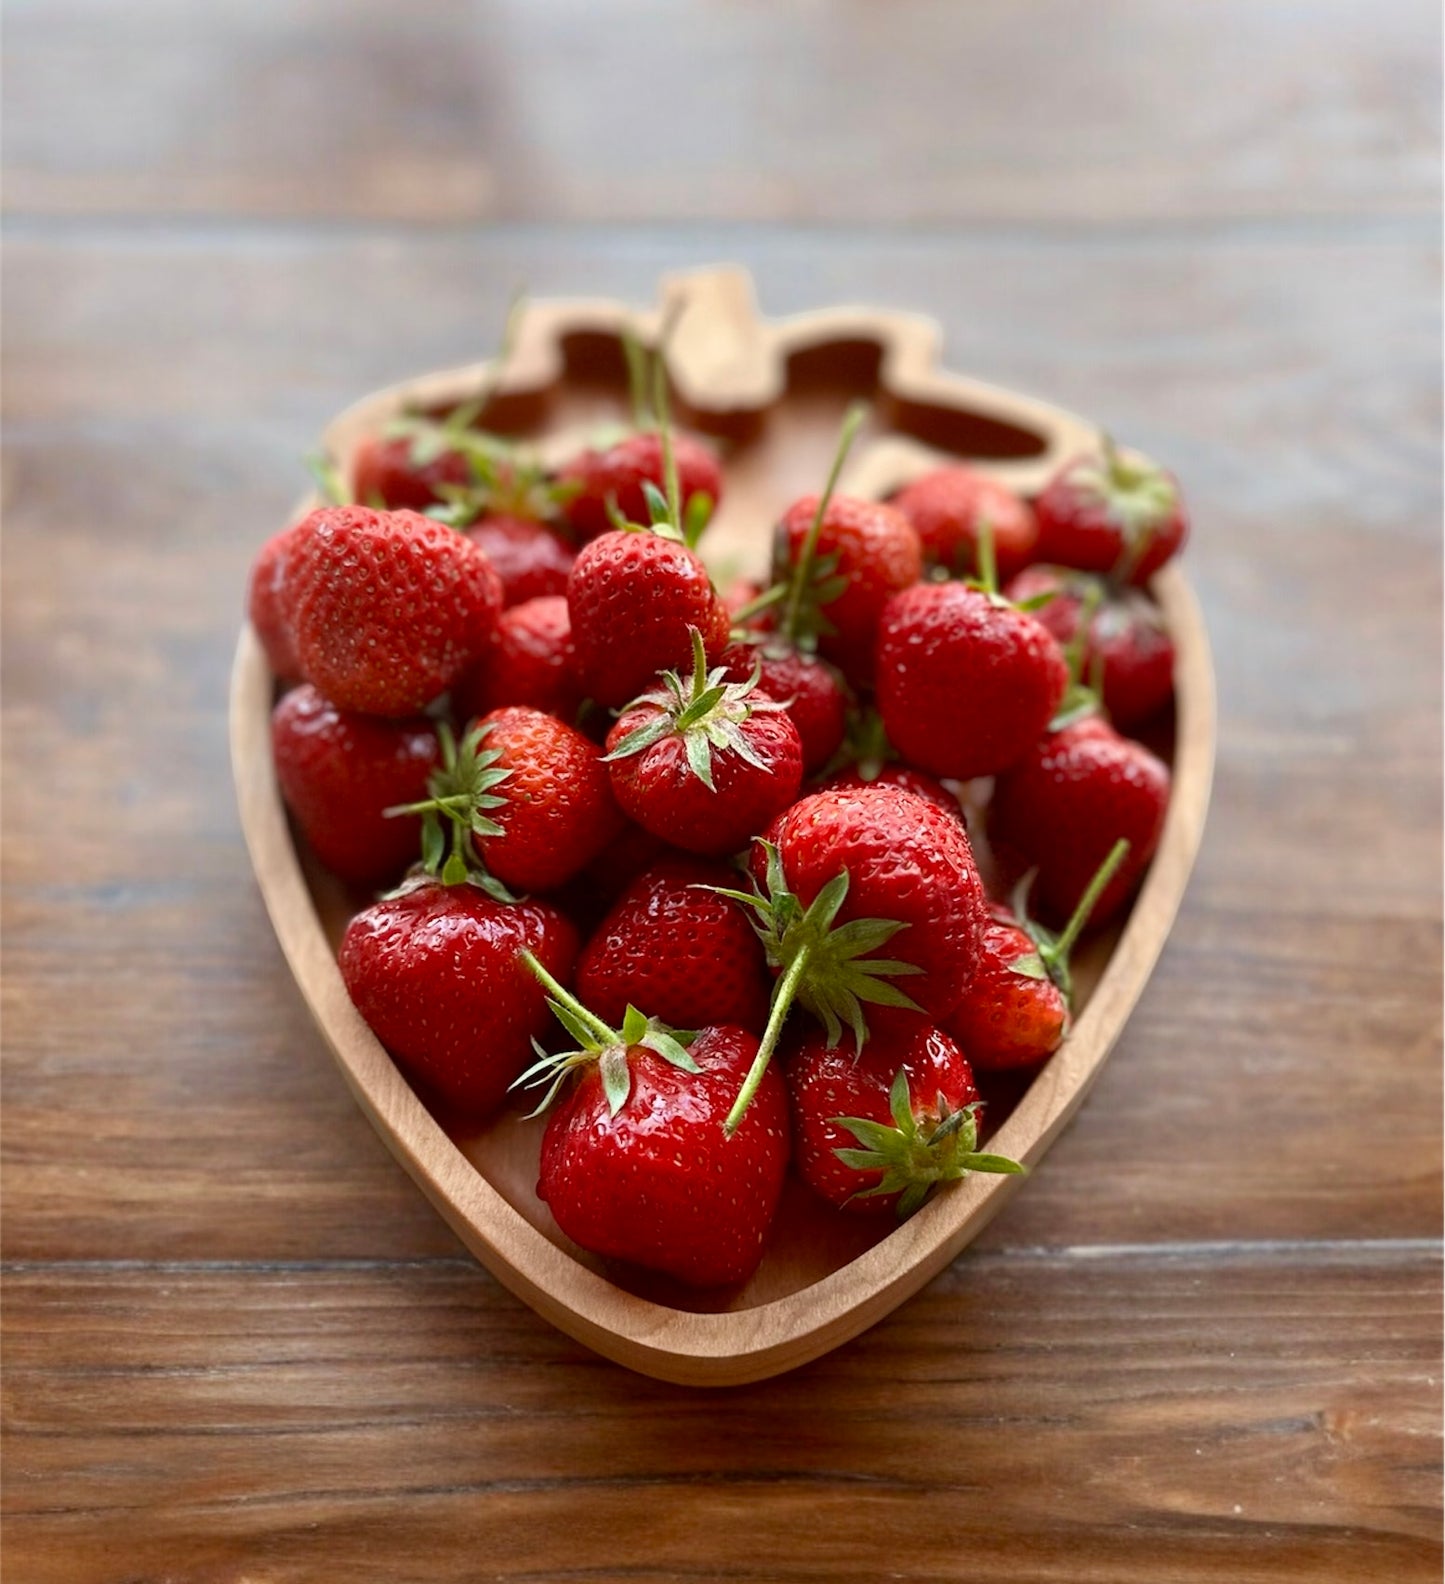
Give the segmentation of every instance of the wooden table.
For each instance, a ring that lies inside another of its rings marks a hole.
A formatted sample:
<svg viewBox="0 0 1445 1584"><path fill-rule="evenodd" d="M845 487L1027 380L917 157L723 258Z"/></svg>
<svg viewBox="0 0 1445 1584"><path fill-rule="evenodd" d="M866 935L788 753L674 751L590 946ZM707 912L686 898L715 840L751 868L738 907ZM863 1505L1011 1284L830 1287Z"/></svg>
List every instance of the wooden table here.
<svg viewBox="0 0 1445 1584"><path fill-rule="evenodd" d="M1439 1577L1440 632L1438 16L1427 0L972 5L388 4L383 0L12 0L6 41L5 1166L6 1576L17 1584L330 1579L1216 1581L1414 1581ZM248 559L299 490L298 456L331 412L381 381L483 352L513 287L647 298L659 270L726 257L752 265L767 312L851 299L916 306L945 322L954 365L1087 411L1179 468L1198 516L1190 561L1216 640L1223 722L1213 824L1174 939L1098 1090L1023 1195L945 1276L863 1339L785 1379L719 1395L631 1377L554 1333L467 1259L356 1112L293 991L254 889L235 823L224 746L224 687Z"/></svg>

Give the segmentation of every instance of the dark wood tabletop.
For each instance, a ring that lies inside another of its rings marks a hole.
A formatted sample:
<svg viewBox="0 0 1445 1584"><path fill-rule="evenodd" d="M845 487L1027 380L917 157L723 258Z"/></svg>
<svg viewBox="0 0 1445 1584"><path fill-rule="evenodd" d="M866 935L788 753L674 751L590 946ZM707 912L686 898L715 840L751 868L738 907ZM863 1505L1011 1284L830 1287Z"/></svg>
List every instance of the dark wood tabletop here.
<svg viewBox="0 0 1445 1584"><path fill-rule="evenodd" d="M4 1114L4 1567L13 1584L300 1580L1207 1581L1432 1581L1440 1576L1440 17L1428 0L1261 0L791 5L324 0L12 0L5 37ZM225 753L225 685L249 559L300 491L299 458L330 414L379 383L486 353L513 287L650 300L659 271L724 259L750 265L768 314L845 301L913 307L943 322L951 366L1073 406L1179 470L1197 518L1188 560L1215 641L1222 716L1215 802L1201 860L1170 944L1096 1091L1028 1186L947 1273L864 1337L788 1377L726 1393L678 1389L626 1373L555 1332L468 1259L356 1110L295 992L250 878Z"/></svg>

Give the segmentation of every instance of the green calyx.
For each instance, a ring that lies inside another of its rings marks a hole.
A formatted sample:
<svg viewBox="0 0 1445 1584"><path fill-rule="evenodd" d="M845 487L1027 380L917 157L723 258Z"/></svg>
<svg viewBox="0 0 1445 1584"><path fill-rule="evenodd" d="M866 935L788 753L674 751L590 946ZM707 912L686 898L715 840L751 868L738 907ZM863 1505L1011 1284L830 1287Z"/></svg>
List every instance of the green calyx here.
<svg viewBox="0 0 1445 1584"><path fill-rule="evenodd" d="M690 629L694 661L692 675L686 680L673 670L662 672L658 685L624 707L624 713L645 704L656 708L653 718L623 738L603 762L613 762L633 756L672 735L682 738L689 770L711 791L716 791L713 773L713 757L716 752L731 753L764 772L770 767L757 756L743 728L755 714L784 713L786 705L756 695L760 665L746 682L727 682L725 668L708 669L701 633L696 627Z"/></svg>
<svg viewBox="0 0 1445 1584"><path fill-rule="evenodd" d="M868 1037L864 1006L872 1004L918 1011L922 1010L892 980L923 972L915 963L871 956L908 925L889 919L859 919L840 925L835 922L849 890L847 869L826 884L806 909L788 887L777 847L762 841L767 862L765 890L715 889L751 910L753 926L763 944L770 966L780 971L770 1003L769 1019L757 1054L724 1126L729 1135L736 1130L772 1057L794 1000L800 1003L823 1024L828 1045L837 1046L847 1026L860 1052Z"/></svg>
<svg viewBox="0 0 1445 1584"><path fill-rule="evenodd" d="M1055 934L1029 916L1027 898L1037 871L1030 871L1019 883L1011 899L1011 905L1021 927L1034 944L1035 950L1015 960L1010 966L1010 971L1023 977L1052 982L1063 997L1066 1011L1071 1012L1073 992L1069 961L1073 948L1104 891L1131 850L1129 840L1121 838L1115 844L1091 880L1062 931Z"/></svg>
<svg viewBox="0 0 1445 1584"><path fill-rule="evenodd" d="M1076 490L1102 505L1121 530L1126 545L1122 557L1110 575L1119 581L1127 581L1159 530L1164 527L1178 506L1178 491L1173 481L1163 469L1140 453L1121 451L1109 436L1103 437L1100 462L1076 469L1071 478Z"/></svg>
<svg viewBox="0 0 1445 1584"><path fill-rule="evenodd" d="M920 1121L914 1113L907 1073L901 1067L890 1088L889 1101L892 1125L861 1118L835 1117L834 1122L851 1132L861 1148L840 1147L834 1152L843 1164L860 1171L882 1170L882 1180L875 1186L857 1193L855 1199L899 1195L897 1214L902 1220L921 1207L937 1183L956 1180L971 1172L1022 1174L1027 1168L1009 1158L977 1151L977 1107L974 1103L953 1110L939 1094L935 1114Z"/></svg>
<svg viewBox="0 0 1445 1584"><path fill-rule="evenodd" d="M442 762L428 779L428 799L386 809L386 817L420 816L422 821L421 845L423 870L447 885L474 883L497 901L512 902L517 899L488 872L476 845L476 837L504 836L503 828L488 816L488 811L504 806L508 800L495 791L514 772L498 765L501 751L483 746L490 724L475 724L458 743L450 726L442 721L437 728Z"/></svg>
<svg viewBox="0 0 1445 1584"><path fill-rule="evenodd" d="M678 1031L628 1005L621 1028L616 1031L585 1007L548 972L530 950L523 949L519 958L547 992L547 1006L577 1045L572 1049L549 1054L536 1039L532 1042L539 1059L513 1082L512 1088L547 1087L537 1107L528 1115L537 1116L549 1108L570 1073L596 1063L611 1117L616 1116L630 1095L631 1081L628 1053L633 1047L647 1048L681 1070L695 1073L701 1071L686 1047L697 1037L695 1031Z"/></svg>

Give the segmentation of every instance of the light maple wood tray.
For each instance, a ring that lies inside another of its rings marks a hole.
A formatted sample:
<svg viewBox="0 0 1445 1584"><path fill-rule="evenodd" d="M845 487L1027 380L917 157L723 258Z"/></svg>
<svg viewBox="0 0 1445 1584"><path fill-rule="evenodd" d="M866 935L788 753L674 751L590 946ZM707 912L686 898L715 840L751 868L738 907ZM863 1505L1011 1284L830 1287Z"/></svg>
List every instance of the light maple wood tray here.
<svg viewBox="0 0 1445 1584"><path fill-rule="evenodd" d="M762 1267L747 1287L717 1298L642 1277L628 1283L563 1237L534 1193L540 1124L506 1116L478 1134L449 1134L416 1097L348 1000L334 951L356 902L295 846L270 762L269 721L274 685L255 635L245 628L234 659L230 738L242 823L261 890L290 967L355 1096L373 1125L467 1247L499 1280L557 1326L608 1357L644 1373L681 1383L727 1385L764 1378L810 1360L873 1324L950 1262L1027 1178L977 1175L945 1189L901 1226L839 1215L790 1183ZM1065 457L1099 445L1095 427L1053 407L938 369L941 335L932 321L886 310L838 308L761 322L746 273L722 268L664 278L658 307L644 312L600 300L532 302L521 319L513 353L480 421L487 428L528 437L560 458L595 424L624 416L623 329L649 345L670 318L667 364L681 418L724 443L728 492L703 548L719 577L765 567L772 524L793 496L821 486L847 401L862 394L874 408L840 488L881 497L949 455L960 455L1024 493L1034 492ZM1174 792L1160 849L1126 923L1083 951L1076 967L1080 1009L1070 1038L1018 1101L989 1146L1035 1168L1083 1099L1147 981L1177 912L1197 850L1209 796L1214 740L1213 681L1205 631L1183 573L1173 564L1154 581L1178 649L1176 722L1171 743ZM326 451L346 470L357 441L404 410L446 411L487 389L492 366L478 364L409 381L362 400L325 432Z"/></svg>

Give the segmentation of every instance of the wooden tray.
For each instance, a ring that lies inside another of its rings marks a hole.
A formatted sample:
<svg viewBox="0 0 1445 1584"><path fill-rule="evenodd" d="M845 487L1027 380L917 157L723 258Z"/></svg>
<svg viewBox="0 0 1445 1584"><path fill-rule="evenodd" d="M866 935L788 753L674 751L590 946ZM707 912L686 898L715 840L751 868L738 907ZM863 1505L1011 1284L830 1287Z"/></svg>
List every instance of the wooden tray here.
<svg viewBox="0 0 1445 1584"><path fill-rule="evenodd" d="M534 1193L540 1124L506 1116L478 1134L449 1134L418 1100L348 1000L334 951L356 902L295 846L272 769L268 732L274 685L255 634L244 628L236 653L231 694L231 746L242 824L262 894L292 971L356 1098L390 1148L469 1249L504 1284L564 1331L631 1369L686 1384L730 1385L763 1378L811 1360L874 1323L950 1262L1026 1179L980 1175L948 1187L902 1226L839 1215L790 1182L762 1268L745 1288L717 1298L642 1277L629 1284L563 1237ZM766 564L771 526L793 496L820 487L847 401L864 394L874 405L841 489L884 496L949 454L962 455L1023 493L1034 491L1066 456L1098 446L1098 430L1069 413L939 369L940 333L931 321L900 313L843 307L763 323L745 272L721 268L664 278L658 308L641 313L601 300L535 302L526 309L506 372L479 420L488 429L531 437L545 453L565 456L594 425L624 416L623 328L648 344L681 300L668 345L668 369L681 418L724 441L728 494L703 548L719 577ZM1209 796L1214 743L1213 677L1200 612L1176 563L1154 580L1178 649L1177 704L1172 743L1174 792L1160 848L1126 923L1086 949L1075 966L1081 1006L1070 1038L1019 1099L989 1146L1035 1167L1078 1107L1146 983L1176 914L1199 844ZM488 363L413 379L367 398L338 417L323 437L328 453L346 470L356 443L404 410L446 411L486 388Z"/></svg>

